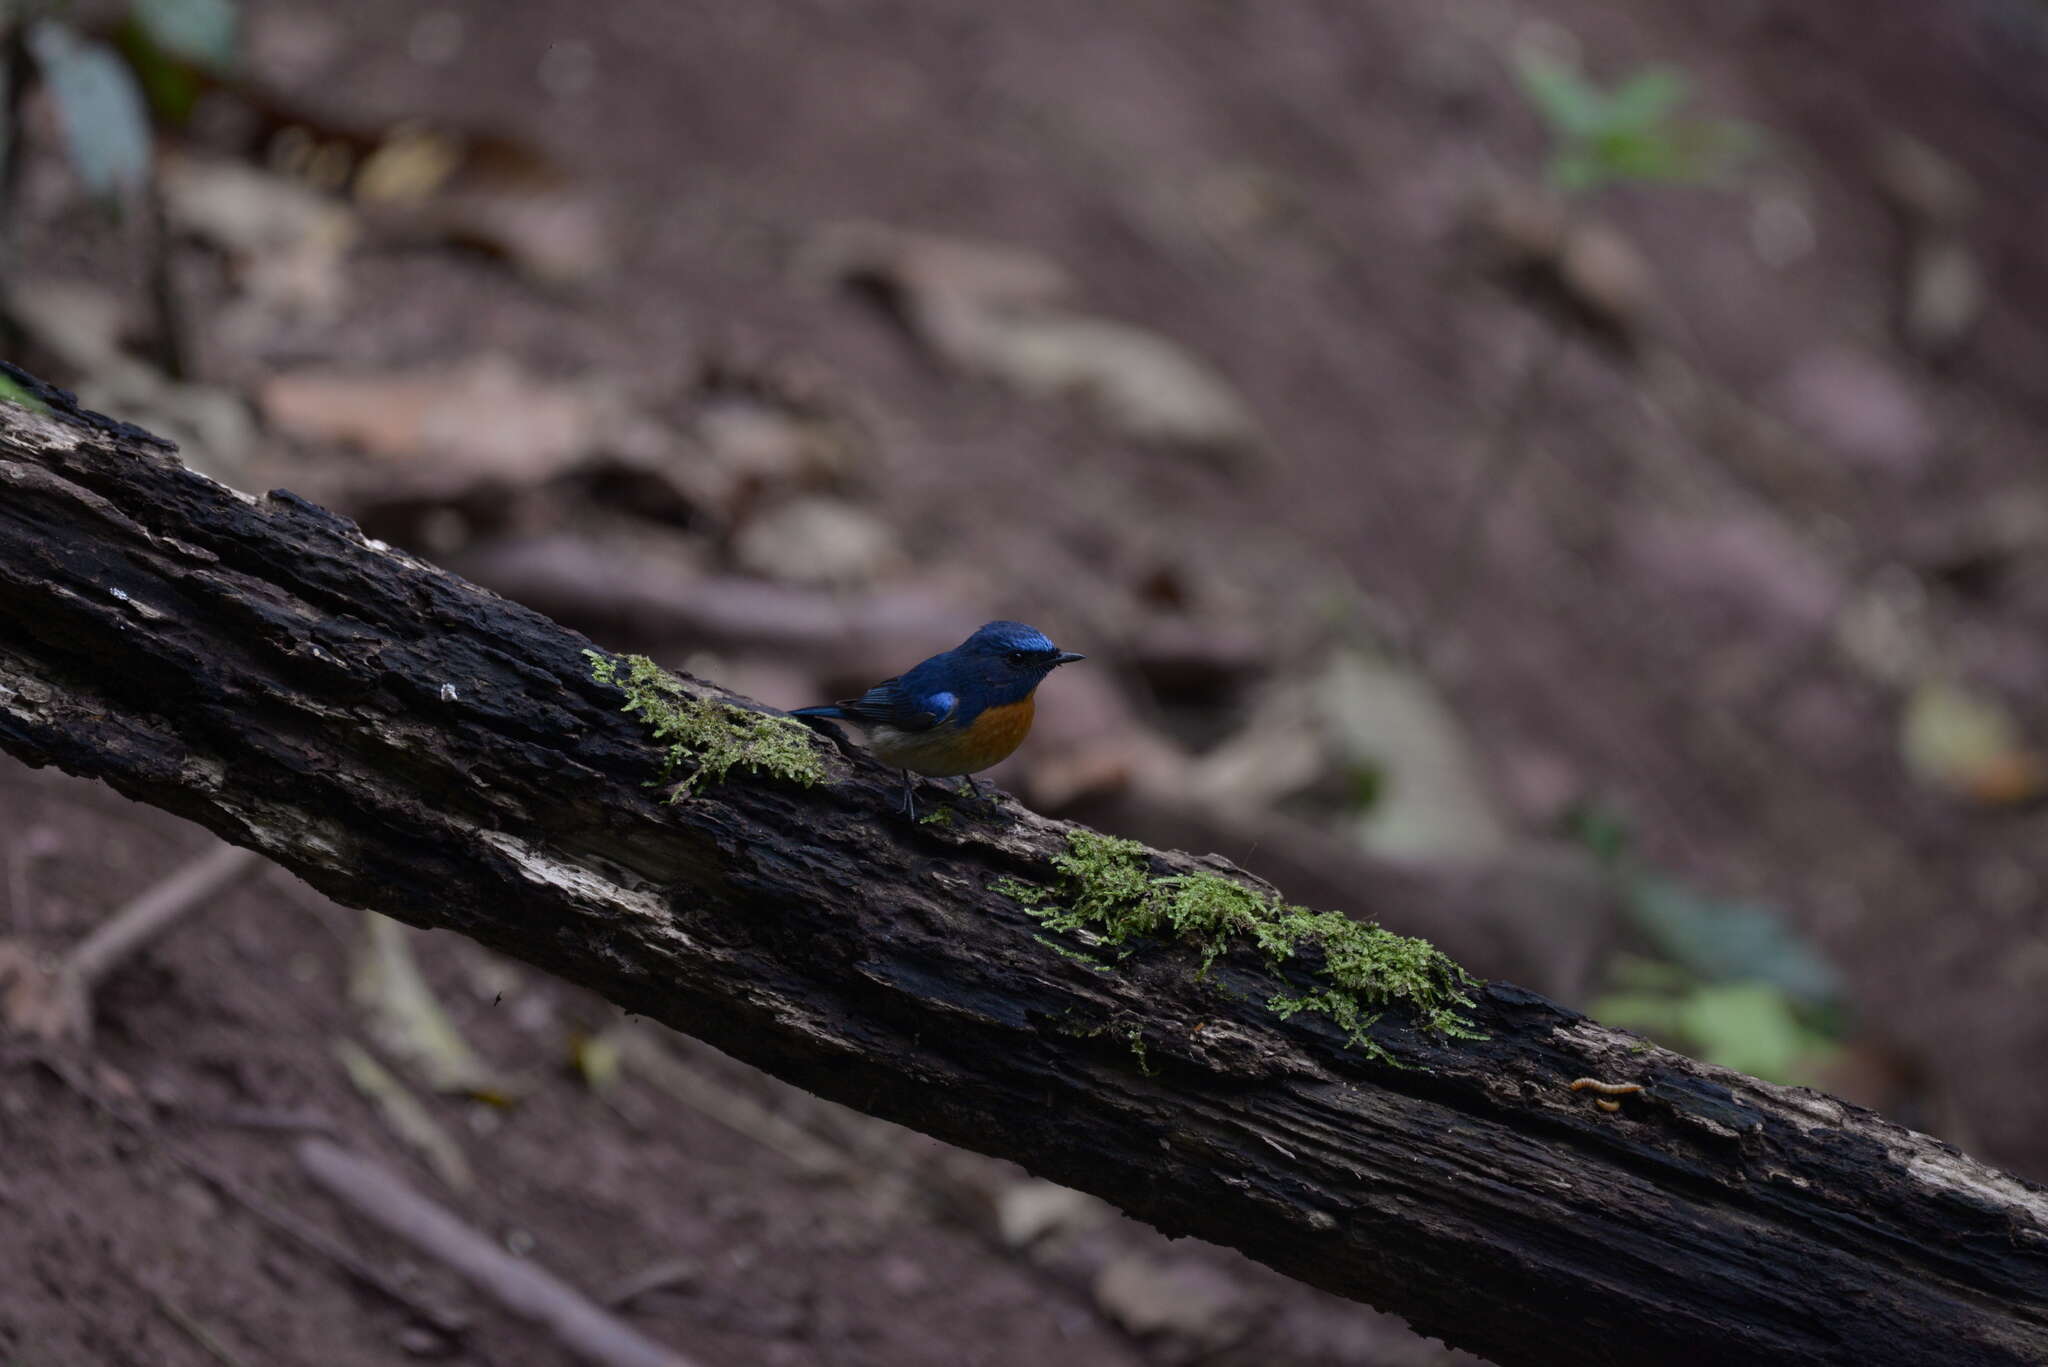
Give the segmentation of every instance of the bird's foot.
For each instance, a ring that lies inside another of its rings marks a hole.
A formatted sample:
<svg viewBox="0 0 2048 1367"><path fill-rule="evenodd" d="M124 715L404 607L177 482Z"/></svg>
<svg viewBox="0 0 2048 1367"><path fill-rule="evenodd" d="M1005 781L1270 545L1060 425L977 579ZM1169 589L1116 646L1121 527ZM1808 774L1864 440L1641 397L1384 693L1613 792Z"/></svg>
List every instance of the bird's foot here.
<svg viewBox="0 0 2048 1367"><path fill-rule="evenodd" d="M1004 816L1002 808L1003 794L991 784L985 791L976 781L973 775L962 775L968 797L983 809L983 813L989 820L1001 820Z"/></svg>
<svg viewBox="0 0 2048 1367"><path fill-rule="evenodd" d="M1003 807L1003 794L992 786L985 789L976 782L972 775L962 775L962 789L966 798L977 808L984 819L998 821L1007 819ZM920 816L915 797L916 778L909 770L902 772L903 784L900 811L906 820L919 824L950 821L954 809L943 807L935 809Z"/></svg>

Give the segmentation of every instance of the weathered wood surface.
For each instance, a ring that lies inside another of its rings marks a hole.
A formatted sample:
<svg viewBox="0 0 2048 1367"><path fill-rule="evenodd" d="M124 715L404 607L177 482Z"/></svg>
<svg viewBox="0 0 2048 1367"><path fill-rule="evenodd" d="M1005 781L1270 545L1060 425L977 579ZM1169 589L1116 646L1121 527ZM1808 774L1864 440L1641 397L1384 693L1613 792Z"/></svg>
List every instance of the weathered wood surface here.
<svg viewBox="0 0 2048 1367"><path fill-rule="evenodd" d="M851 751L830 753L831 783L811 790L741 775L678 807L647 788L655 759L616 693L592 683L575 632L361 536L350 523L283 492L252 500L191 472L143 433L80 414L50 390L48 414L0 404L0 746L24 760L94 777L260 850L336 899L473 936L816 1092L1106 1197L1160 1228L1228 1244L1305 1281L1406 1315L1418 1329L1506 1364L2048 1364L2048 1193L1836 1099L1754 1081L1653 1048L1509 985L1488 985L1474 1013L1485 1042L1441 1042L1390 1019L1376 1033L1409 1068L1375 1066L1313 1017L1281 1025L1255 1004L1272 990L1252 964L1226 964L1216 984L1192 981L1188 956L1160 947L1105 975L1054 954L1024 911L990 886L1004 875L1043 879L1065 828L1026 814L1007 825L909 826L894 815L894 777ZM1646 1086L1610 1115L1567 1086L1582 1075ZM1398 906L1351 907L1401 928ZM1159 854L1161 871L1197 867L1187 855Z"/></svg>

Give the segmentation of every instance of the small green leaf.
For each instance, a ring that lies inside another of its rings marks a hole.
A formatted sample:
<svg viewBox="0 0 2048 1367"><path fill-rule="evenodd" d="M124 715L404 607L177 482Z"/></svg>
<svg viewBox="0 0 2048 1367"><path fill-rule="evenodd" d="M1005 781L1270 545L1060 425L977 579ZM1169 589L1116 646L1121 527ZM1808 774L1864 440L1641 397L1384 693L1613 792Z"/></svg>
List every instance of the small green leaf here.
<svg viewBox="0 0 2048 1367"><path fill-rule="evenodd" d="M143 98L127 65L105 44L84 38L63 24L44 19L29 30L28 43L59 112L70 160L88 191L108 198L140 188L147 180L151 163L151 136Z"/></svg>
<svg viewBox="0 0 2048 1367"><path fill-rule="evenodd" d="M132 15L150 39L165 52L219 72L231 69L237 57L239 16L235 0L132 0Z"/></svg>
<svg viewBox="0 0 2048 1367"><path fill-rule="evenodd" d="M1586 1008L1594 1018L1605 1024L1633 1031L1666 1041L1677 1040L1683 1018L1683 996L1657 991L1620 991L1605 994L1594 999Z"/></svg>
<svg viewBox="0 0 2048 1367"><path fill-rule="evenodd" d="M1546 176L1561 190L1579 194L1616 181L1707 181L1724 174L1754 150L1757 139L1742 125L1725 121L1686 119L1678 115L1691 90L1682 72L1656 67L1639 70L1610 91L1601 90L1570 65L1533 52L1519 58L1514 66L1520 87L1550 135L1551 153Z"/></svg>
<svg viewBox="0 0 2048 1367"><path fill-rule="evenodd" d="M1582 845L1603 868L1615 869L1630 852L1634 834L1628 813L1595 797L1577 802L1564 813L1561 824L1564 836Z"/></svg>
<svg viewBox="0 0 2048 1367"><path fill-rule="evenodd" d="M1605 102L1600 92L1563 63L1539 54L1528 54L1516 63L1516 72L1522 88L1539 115L1561 140L1589 137L1598 132L1605 122Z"/></svg>
<svg viewBox="0 0 2048 1367"><path fill-rule="evenodd" d="M1650 129L1663 122L1688 97L1688 85L1683 75L1665 68L1648 68L1630 77L1605 98L1603 125Z"/></svg>
<svg viewBox="0 0 2048 1367"><path fill-rule="evenodd" d="M1548 169L1548 177L1556 187L1567 192L1576 193L1597 188L1606 178L1606 169L1603 163L1587 151L1576 149L1559 153L1552 161Z"/></svg>
<svg viewBox="0 0 2048 1367"><path fill-rule="evenodd" d="M198 64L163 47L138 21L131 17L119 30L117 39L121 53L144 91L150 108L158 124L180 128L189 121L203 89L202 71Z"/></svg>
<svg viewBox="0 0 2048 1367"><path fill-rule="evenodd" d="M1752 1075L1781 1080L1789 1077L1800 1058L1816 1043L1797 1020L1784 993L1771 985L1751 981L1702 987L1690 994L1682 1003L1680 1025L1681 1033L1699 1042L1707 1059Z"/></svg>
<svg viewBox="0 0 2048 1367"><path fill-rule="evenodd" d="M1779 1082L1811 1081L1810 1070L1834 1050L1832 1040L1803 1023L1786 994L1771 984L1750 981L1699 986L1677 997L1645 993L1610 994L1592 1004L1598 1019L1683 1045L1707 1061L1748 1074Z"/></svg>
<svg viewBox="0 0 2048 1367"><path fill-rule="evenodd" d="M1695 980L1684 968L1665 960L1622 951L1616 954L1607 965L1607 977L1616 993L1635 993L1673 995L1681 994L1693 985Z"/></svg>
<svg viewBox="0 0 2048 1367"><path fill-rule="evenodd" d="M1661 954L1707 982L1720 983L1747 979L1765 983L1799 1001L1819 1006L1832 1002L1839 995L1839 981L1833 966L1790 929L1782 917L1768 909L1711 897L1674 880L1648 874L1633 880L1627 890L1627 911Z"/></svg>

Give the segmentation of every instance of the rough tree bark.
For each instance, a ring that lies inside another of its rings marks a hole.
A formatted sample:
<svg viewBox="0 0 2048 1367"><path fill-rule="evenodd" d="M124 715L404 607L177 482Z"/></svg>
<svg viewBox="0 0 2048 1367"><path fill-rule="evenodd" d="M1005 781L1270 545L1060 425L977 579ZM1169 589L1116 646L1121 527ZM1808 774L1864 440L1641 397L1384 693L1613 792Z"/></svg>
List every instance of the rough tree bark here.
<svg viewBox="0 0 2048 1367"><path fill-rule="evenodd" d="M1302 1280L1406 1315L1418 1329L1506 1364L2048 1363L2048 1193L1831 1097L1755 1081L1665 1052L1504 983L1485 986L1473 1014L1485 1041L1442 1041L1391 1016L1375 1033L1407 1067L1373 1063L1317 1017L1281 1024L1256 1004L1273 990L1256 963L1230 963L1200 982L1186 953L1159 945L1102 974L1048 949L1028 913L992 887L1004 875L1043 880L1065 828L1043 819L910 826L895 815L894 777L851 750L829 748L830 783L808 790L742 773L675 807L648 787L655 756L616 692L593 683L578 634L360 535L350 523L284 492L254 500L186 470L163 444L43 390L44 414L0 403L0 745L21 759L95 777L261 851L336 899L473 936L821 1094L1102 1195L1162 1229L1226 1243ZM1611 1114L1568 1086L1583 1075L1644 1086ZM1158 871L1217 866L1158 852Z"/></svg>

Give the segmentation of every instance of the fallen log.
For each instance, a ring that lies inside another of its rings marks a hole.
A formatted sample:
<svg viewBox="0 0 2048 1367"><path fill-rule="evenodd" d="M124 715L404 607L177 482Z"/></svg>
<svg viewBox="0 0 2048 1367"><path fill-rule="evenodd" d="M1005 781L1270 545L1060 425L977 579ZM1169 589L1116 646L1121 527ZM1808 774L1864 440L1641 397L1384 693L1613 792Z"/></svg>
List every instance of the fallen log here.
<svg viewBox="0 0 2048 1367"><path fill-rule="evenodd" d="M1088 961L1103 937L1055 931L1044 916L1107 895L1054 868L1092 837L1009 806L999 821L962 806L949 823L910 824L895 815L894 775L830 738L802 743L822 783L739 767L667 804L656 748L572 631L362 535L349 522L283 491L253 499L187 470L163 444L10 370L43 410L0 404L0 747L26 761L96 778L264 853L337 900L475 937L815 1092L1101 1195L1155 1226L1233 1246L1303 1281L1406 1315L1417 1329L1506 1364L2048 1363L2048 1192L1834 1098L1745 1078L1662 1050L1504 983L1475 986L1469 1007L1418 1012L1396 1002L1376 1021L1273 1013L1268 999L1316 989L1316 953L1282 964L1231 951L1203 973L1197 949L1142 934L1111 964ZM1144 891L1257 882L1220 862L1133 847L1116 856ZM1352 907L1399 926L1399 906ZM718 698L712 686L686 680L685 698ZM1461 1018L1471 1039L1426 1028Z"/></svg>

